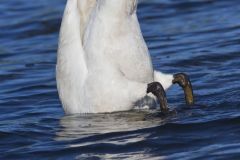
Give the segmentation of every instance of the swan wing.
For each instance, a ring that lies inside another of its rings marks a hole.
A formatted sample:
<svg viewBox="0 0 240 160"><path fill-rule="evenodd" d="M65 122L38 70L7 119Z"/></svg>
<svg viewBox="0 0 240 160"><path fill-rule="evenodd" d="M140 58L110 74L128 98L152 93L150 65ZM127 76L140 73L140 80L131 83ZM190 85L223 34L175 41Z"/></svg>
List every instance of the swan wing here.
<svg viewBox="0 0 240 160"><path fill-rule="evenodd" d="M77 0L77 5L80 16L81 26L80 30L81 34L81 39L83 40L84 35L86 28L87 25L89 21L91 13L92 13L92 11L96 4L96 0Z"/></svg>
<svg viewBox="0 0 240 160"><path fill-rule="evenodd" d="M65 68L61 70L66 70L68 73L72 71L73 71L75 75L75 72L81 73L81 75L84 75L87 71L86 56L86 52L84 51L83 44L83 40L82 40L85 30L86 24L88 23L91 12L96 3L96 0L68 0L65 9L62 21L59 38L58 51L58 60L57 66Z"/></svg>
<svg viewBox="0 0 240 160"><path fill-rule="evenodd" d="M82 38L84 33L85 26L88 20L89 14L90 16L91 9L90 5L93 5L93 0L68 0L65 9L60 30L57 58L56 74L57 84L59 95L64 109L66 113L78 112L79 106L83 106L83 88L88 72L86 58L86 54L83 48ZM85 12L89 12L88 14Z"/></svg>

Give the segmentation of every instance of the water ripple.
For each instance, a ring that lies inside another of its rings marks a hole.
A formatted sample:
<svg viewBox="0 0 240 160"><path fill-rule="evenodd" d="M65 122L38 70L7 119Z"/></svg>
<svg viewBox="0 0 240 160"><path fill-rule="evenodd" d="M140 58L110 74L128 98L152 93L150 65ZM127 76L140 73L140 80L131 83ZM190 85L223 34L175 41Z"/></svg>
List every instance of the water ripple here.
<svg viewBox="0 0 240 160"><path fill-rule="evenodd" d="M58 34L65 0L43 0L39 1L29 0L2 0L0 6L1 11L0 18L0 77L0 159L154 159L240 159L240 131L239 127L240 121L240 85L239 80L240 74L239 70L240 64L240 14L239 0L142 0L139 6L138 14L145 40L149 47L155 69L170 73L185 72L189 74L192 80L197 103L205 105L205 107L194 106L190 108L185 106L183 94L179 87L174 86L167 93L168 99L171 109L176 109L177 113L168 117L162 117L158 110L137 110L108 114L92 114L64 116L57 94L55 78L55 66Z"/></svg>

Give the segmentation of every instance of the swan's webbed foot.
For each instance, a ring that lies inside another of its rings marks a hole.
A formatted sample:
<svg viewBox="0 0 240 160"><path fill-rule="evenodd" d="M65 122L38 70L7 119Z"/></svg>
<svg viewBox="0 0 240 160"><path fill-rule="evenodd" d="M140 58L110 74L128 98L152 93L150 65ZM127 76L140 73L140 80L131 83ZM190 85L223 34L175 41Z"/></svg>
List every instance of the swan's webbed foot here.
<svg viewBox="0 0 240 160"><path fill-rule="evenodd" d="M176 74L175 73L174 78L172 82L174 84L179 84L179 86L181 86L183 88L185 96L186 104L189 105L194 105L194 99L192 87L191 82L188 76L189 75L187 75L184 73L177 73L179 74Z"/></svg>
<svg viewBox="0 0 240 160"><path fill-rule="evenodd" d="M161 112L164 114L167 114L169 111L167 100L165 91L162 85L158 82L153 82L149 84L148 83L147 93L151 93L150 92L158 98L160 105Z"/></svg>

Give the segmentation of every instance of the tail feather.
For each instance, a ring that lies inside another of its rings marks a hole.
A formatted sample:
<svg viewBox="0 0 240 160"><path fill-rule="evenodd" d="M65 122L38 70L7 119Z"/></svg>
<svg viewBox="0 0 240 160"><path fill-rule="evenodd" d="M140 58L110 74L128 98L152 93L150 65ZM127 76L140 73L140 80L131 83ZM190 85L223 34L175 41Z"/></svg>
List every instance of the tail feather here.
<svg viewBox="0 0 240 160"><path fill-rule="evenodd" d="M173 75L169 74L165 74L161 72L155 70L154 73L154 81L160 82L162 85L164 89L165 90L166 90L172 85Z"/></svg>

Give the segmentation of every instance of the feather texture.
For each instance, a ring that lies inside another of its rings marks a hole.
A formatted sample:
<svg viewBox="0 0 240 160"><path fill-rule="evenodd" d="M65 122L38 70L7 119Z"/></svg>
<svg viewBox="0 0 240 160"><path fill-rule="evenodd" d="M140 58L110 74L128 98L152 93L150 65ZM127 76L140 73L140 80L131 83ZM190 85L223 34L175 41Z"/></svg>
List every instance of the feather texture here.
<svg viewBox="0 0 240 160"><path fill-rule="evenodd" d="M110 112L128 110L133 108L135 104L142 105L154 105L148 101L143 101L146 97L147 84L156 80L161 82L165 89L171 86L172 75L166 75L158 71L154 71L148 49L142 35L136 13L137 0L72 0L68 0L64 14L61 27L58 54L57 67L57 82L60 98L66 113L89 113ZM155 101L155 98L150 97L151 101Z"/></svg>

